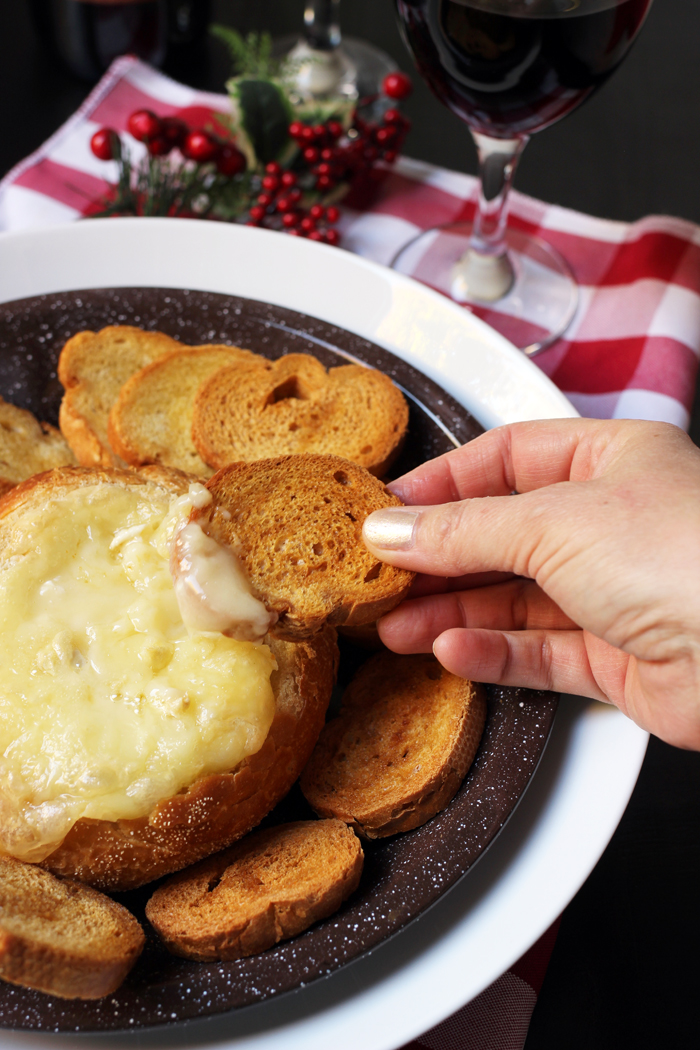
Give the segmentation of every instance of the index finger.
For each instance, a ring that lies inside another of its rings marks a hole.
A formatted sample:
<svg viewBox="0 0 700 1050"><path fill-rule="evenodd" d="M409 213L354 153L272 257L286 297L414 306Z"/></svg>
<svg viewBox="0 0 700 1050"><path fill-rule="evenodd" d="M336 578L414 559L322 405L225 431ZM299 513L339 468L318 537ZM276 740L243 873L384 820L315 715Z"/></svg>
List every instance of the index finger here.
<svg viewBox="0 0 700 1050"><path fill-rule="evenodd" d="M389 488L406 504L427 506L477 497L506 495L514 491L525 492L570 479L574 473L581 479L590 476L593 464L612 436L617 434L618 426L610 421L582 419L560 419L508 424L487 432L470 442L420 466L390 484Z"/></svg>

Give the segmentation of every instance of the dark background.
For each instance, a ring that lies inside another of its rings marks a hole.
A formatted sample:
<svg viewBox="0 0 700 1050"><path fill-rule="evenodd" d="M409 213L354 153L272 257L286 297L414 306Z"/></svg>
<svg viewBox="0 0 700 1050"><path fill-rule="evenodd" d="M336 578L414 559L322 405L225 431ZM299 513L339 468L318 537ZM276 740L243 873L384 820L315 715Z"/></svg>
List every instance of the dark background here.
<svg viewBox="0 0 700 1050"><path fill-rule="evenodd" d="M676 750L652 738L638 785L616 834L590 878L567 909L527 1040L526 1050L648 1050L684 1048L700 1045L700 755ZM668 213L700 223L700 3L696 0L656 0L637 45L613 79L590 101L559 124L534 137L524 155L516 182L519 190L562 205L612 219L633 220L650 213ZM59 68L41 50L33 34L26 0L0 0L0 176L49 136L80 103L90 88ZM475 171L475 154L465 129L415 78L415 92L404 108L415 124L405 150L408 154L458 170ZM267 29L278 35L296 31L302 20L303 0L213 0L213 18L242 30ZM410 73L412 65L399 37L390 0L345 0L342 13L344 33L365 37L388 52ZM223 46L211 39L200 64L179 75L196 86L220 91L230 68ZM700 405L697 398L690 434L700 444Z"/></svg>

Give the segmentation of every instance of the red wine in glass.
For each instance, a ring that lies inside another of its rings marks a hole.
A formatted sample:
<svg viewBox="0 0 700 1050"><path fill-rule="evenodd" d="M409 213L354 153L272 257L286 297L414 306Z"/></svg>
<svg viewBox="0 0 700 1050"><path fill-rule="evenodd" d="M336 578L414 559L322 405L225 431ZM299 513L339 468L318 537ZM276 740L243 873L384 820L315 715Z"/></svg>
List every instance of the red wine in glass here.
<svg viewBox="0 0 700 1050"><path fill-rule="evenodd" d="M506 198L519 156L529 136L566 115L599 88L622 61L637 36L652 0L395 0L401 29L418 69L435 95L471 128L479 152L481 182L478 208L473 228L444 228L441 236L429 231L404 248L394 261L396 268L413 273L430 270L430 255L442 273L442 289L460 301L477 304L496 301L507 315L523 317L524 350L535 354L556 339L572 318L578 296L568 265L541 241L534 252L522 244L523 236L506 230ZM430 248L421 241L432 234Z"/></svg>

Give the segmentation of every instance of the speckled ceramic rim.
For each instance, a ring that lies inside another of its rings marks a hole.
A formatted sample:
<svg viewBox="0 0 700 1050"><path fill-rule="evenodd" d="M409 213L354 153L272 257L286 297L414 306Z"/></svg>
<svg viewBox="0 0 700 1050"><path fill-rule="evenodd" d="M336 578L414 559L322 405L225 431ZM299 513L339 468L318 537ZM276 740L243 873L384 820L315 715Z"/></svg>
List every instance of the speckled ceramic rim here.
<svg viewBox="0 0 700 1050"><path fill-rule="evenodd" d="M144 954L117 994L97 1002L66 1001L0 983L0 1025L10 1028L67 1031L115 1030L164 1024L239 1009L293 989L336 970L394 934L431 905L473 865L510 817L542 755L557 705L557 696L524 690L490 688L487 727L475 763L450 806L423 827L388 840L366 844L366 863L359 889L338 913L295 938L253 958L222 964L200 964L178 959L165 952L151 933ZM62 392L56 378L56 357L67 337L82 329L98 329L108 324L131 324L161 330L189 344L231 342L274 358L289 352L309 352L331 367L352 358L384 370L403 388L411 404L409 437L394 475L479 435L481 426L434 382L388 352L347 331L299 313L256 301L205 292L145 288L95 290L47 295L0 305L0 395L55 424ZM312 815L295 788L265 823L308 818ZM340 683L347 681L366 654L346 644L342 647ZM142 911L154 885L117 897L145 923Z"/></svg>

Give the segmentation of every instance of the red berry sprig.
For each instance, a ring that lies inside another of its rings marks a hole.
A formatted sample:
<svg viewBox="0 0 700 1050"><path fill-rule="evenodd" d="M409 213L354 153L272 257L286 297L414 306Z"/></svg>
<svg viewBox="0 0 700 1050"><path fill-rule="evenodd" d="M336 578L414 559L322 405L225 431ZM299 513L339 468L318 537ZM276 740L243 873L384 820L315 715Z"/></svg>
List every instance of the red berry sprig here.
<svg viewBox="0 0 700 1050"><path fill-rule="evenodd" d="M174 216L215 215L217 207L222 209L221 217L230 219L246 206L252 176L248 174L246 157L236 144L207 131L189 128L185 122L175 117L159 117L150 110L143 109L132 112L127 122L127 131L147 147L146 162L133 163L128 149L123 149L121 139L115 130L105 127L94 133L89 144L93 154L102 160L116 160L119 165L119 178L108 199L91 209L91 214L166 215ZM176 149L188 163L160 163ZM239 176L235 187L230 181Z"/></svg>
<svg viewBox="0 0 700 1050"><path fill-rule="evenodd" d="M254 226L263 226L336 246L341 236L335 227L341 215L331 195L349 186L348 202L361 207L397 157L411 124L394 104L411 92L411 81L404 73L387 74L382 84L382 93L360 101L347 130L336 118L312 125L296 119L289 125L289 135L298 148L286 170L276 161L268 163L262 173L247 172L246 157L235 144L207 130L192 129L176 117L160 117L147 108L134 111L127 121L128 132L148 149L148 167L132 167L128 152L123 153L120 137L112 128L100 128L89 143L94 154L102 160L117 160L120 166L120 178L109 213L186 215L201 212L200 198L205 199L205 211L213 217L243 220ZM216 206L211 203L212 186L219 195L230 179L238 178L233 198L218 197ZM158 159L167 157L176 149L189 164L160 164Z"/></svg>
<svg viewBox="0 0 700 1050"><path fill-rule="evenodd" d="M325 207L316 203L306 208L302 203L303 192L299 185L300 177L290 170L283 170L279 163L271 162L266 165L265 172L260 182L261 191L249 212L248 225L275 228L287 233L334 245L340 244L340 234L333 227L340 217L339 209L333 206Z"/></svg>
<svg viewBox="0 0 700 1050"><path fill-rule="evenodd" d="M218 172L228 178L246 172L247 164L245 156L233 143L223 141L206 131L190 130L182 120L172 117L159 118L150 110L143 109L132 112L127 122L127 128L132 137L146 145L150 155L156 157L168 156L174 149L180 150L184 157L201 165L214 162ZM90 144L93 154L102 160L120 159L121 154L121 142L116 132L109 128L101 128L92 137Z"/></svg>

